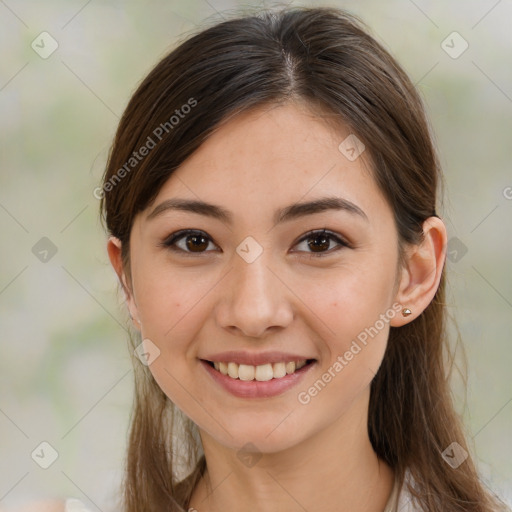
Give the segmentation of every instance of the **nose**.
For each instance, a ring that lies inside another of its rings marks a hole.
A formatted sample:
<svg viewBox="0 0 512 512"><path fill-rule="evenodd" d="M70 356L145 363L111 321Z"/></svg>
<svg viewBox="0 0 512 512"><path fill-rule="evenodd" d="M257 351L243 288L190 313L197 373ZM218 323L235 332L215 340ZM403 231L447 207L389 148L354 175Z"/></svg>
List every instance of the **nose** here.
<svg viewBox="0 0 512 512"><path fill-rule="evenodd" d="M233 267L224 280L224 285L221 299L217 307L217 320L222 328L244 337L259 338L264 337L269 332L284 328L293 321L293 309L289 299L292 294L280 278L278 272L272 269L264 251L255 261L249 263L235 254Z"/></svg>

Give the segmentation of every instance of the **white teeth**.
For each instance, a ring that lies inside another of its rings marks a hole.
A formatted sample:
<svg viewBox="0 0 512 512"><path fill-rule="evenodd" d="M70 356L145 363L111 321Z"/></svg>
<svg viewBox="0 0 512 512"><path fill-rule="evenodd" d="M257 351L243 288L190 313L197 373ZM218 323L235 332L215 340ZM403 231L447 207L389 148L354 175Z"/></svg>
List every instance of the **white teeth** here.
<svg viewBox="0 0 512 512"><path fill-rule="evenodd" d="M255 379L258 381L266 381L270 380L274 377L272 365L270 364L263 364L265 365L260 365L255 367Z"/></svg>
<svg viewBox="0 0 512 512"><path fill-rule="evenodd" d="M228 374L231 378L236 379L238 378L239 374L238 375L239 365L233 362L229 362L228 365Z"/></svg>
<svg viewBox="0 0 512 512"><path fill-rule="evenodd" d="M296 366L295 362L290 362L286 363L286 370L287 374L292 374L296 370Z"/></svg>
<svg viewBox="0 0 512 512"><path fill-rule="evenodd" d="M281 378L298 370L306 365L306 359L299 361L271 363L256 366L243 364L239 364L232 362L213 362L214 366L217 371L234 379L238 379L244 381L249 381L253 380L260 381L268 381L274 379Z"/></svg>
<svg viewBox="0 0 512 512"><path fill-rule="evenodd" d="M255 367L250 365L246 365L240 364L238 370L238 379L246 381L253 380L255 376Z"/></svg>
<svg viewBox="0 0 512 512"><path fill-rule="evenodd" d="M274 378L280 378L285 376L286 374L286 367L284 362L280 362L278 363L274 363L273 366L273 370Z"/></svg>

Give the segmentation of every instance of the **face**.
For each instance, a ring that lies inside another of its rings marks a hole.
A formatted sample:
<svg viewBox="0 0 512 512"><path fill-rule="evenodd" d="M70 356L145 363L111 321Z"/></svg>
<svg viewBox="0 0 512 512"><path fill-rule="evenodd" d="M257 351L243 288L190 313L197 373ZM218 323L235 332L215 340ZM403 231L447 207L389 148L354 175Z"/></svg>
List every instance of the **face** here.
<svg viewBox="0 0 512 512"><path fill-rule="evenodd" d="M292 447L326 429L347 423L368 405L369 386L382 361L392 320L399 310L394 293L397 276L398 242L392 211L368 171L365 151L356 159L346 157L338 146L351 132L329 127L297 105L288 105L245 112L222 126L165 182L154 202L135 219L130 238L131 294L128 300L132 315L140 321L142 339L152 361L149 368L162 390L203 432L225 446L239 448L250 441L266 454ZM216 205L176 208L176 199ZM331 202L315 203L327 197Z"/></svg>

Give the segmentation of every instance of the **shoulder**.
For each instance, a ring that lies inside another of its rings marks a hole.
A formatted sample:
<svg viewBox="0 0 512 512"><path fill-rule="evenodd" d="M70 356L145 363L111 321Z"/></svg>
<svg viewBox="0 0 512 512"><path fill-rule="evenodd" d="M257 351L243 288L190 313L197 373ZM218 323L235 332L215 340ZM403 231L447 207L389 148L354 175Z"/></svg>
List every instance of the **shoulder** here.
<svg viewBox="0 0 512 512"><path fill-rule="evenodd" d="M22 507L15 510L15 512L91 512L80 500L71 498L64 500L47 500L28 503Z"/></svg>

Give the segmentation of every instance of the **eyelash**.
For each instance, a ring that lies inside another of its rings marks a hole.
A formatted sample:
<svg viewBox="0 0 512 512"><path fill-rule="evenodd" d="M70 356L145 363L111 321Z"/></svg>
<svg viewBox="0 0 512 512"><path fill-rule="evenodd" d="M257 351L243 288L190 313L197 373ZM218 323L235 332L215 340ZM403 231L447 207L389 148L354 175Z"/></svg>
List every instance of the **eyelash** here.
<svg viewBox="0 0 512 512"><path fill-rule="evenodd" d="M194 257L211 251L206 251L194 253L175 247L176 242L188 235L196 235L203 236L213 242L207 234L199 230L186 229L175 232L168 237L159 245L172 251L181 253L187 256ZM327 238L336 241L341 247L351 248L351 245L345 240L338 235L325 229L321 230L315 230L307 233L298 241L296 245L309 239L317 238L323 235ZM325 257L341 249L340 247L319 253L309 253L309 258Z"/></svg>

